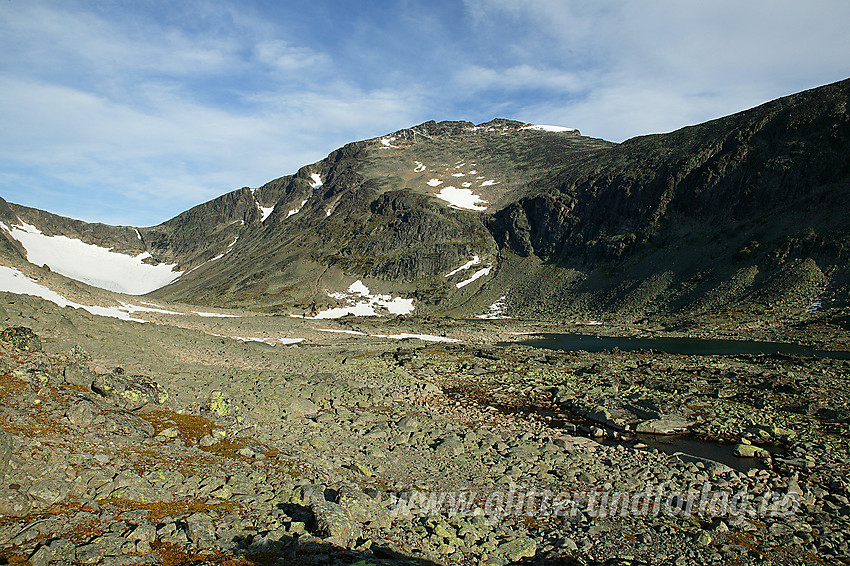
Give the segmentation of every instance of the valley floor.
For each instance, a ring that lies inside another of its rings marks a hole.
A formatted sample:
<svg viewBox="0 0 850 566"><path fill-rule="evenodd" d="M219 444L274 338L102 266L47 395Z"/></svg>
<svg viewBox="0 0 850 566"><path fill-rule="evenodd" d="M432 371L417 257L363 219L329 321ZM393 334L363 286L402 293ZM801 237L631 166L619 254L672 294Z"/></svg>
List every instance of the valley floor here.
<svg viewBox="0 0 850 566"><path fill-rule="evenodd" d="M252 315L231 318L141 313L150 325L105 318L28 297L4 294L0 303L0 370L0 563L129 564L614 564L845 564L850 556L850 403L850 360L783 355L687 356L650 351L560 352L513 343L527 333L551 328L516 321L384 320L307 321ZM791 328L784 339L812 336L814 345L846 345L846 333ZM658 334L651 326L627 329L605 327L567 328L602 333ZM777 340L781 332L749 328L747 336ZM718 326L702 335L736 334ZM390 337L421 333L432 340Z"/></svg>

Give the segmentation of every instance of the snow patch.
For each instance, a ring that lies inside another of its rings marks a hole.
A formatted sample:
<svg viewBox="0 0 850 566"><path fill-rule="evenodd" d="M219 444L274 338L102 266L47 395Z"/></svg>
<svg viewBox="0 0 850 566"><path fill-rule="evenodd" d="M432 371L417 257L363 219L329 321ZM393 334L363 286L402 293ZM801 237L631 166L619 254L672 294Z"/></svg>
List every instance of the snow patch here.
<svg viewBox="0 0 850 566"><path fill-rule="evenodd" d="M486 204L488 201L482 199L467 188L459 188L452 186L447 186L434 196L448 202L455 207L469 210L480 211L487 210L487 206L480 206L479 203Z"/></svg>
<svg viewBox="0 0 850 566"><path fill-rule="evenodd" d="M417 165L414 169L414 172L422 172L426 170L425 166L422 162L416 161L413 162Z"/></svg>
<svg viewBox="0 0 850 566"><path fill-rule="evenodd" d="M273 338L251 337L230 336L214 333L209 333L210 335L219 337L232 339L245 342L259 342L268 344L272 344L276 342L279 342L286 345L298 343L305 340L302 338Z"/></svg>
<svg viewBox="0 0 850 566"><path fill-rule="evenodd" d="M461 341L460 340L451 338L433 335L419 334L402 333L400 334L390 335L374 334L369 336L385 338L396 339L416 338L424 341L441 342L448 342L452 343Z"/></svg>
<svg viewBox="0 0 850 566"><path fill-rule="evenodd" d="M239 315L220 313L208 312L192 311L192 313L202 317L225 318L237 318L241 316Z"/></svg>
<svg viewBox="0 0 850 566"><path fill-rule="evenodd" d="M142 238L142 237L139 231L137 231L139 230L134 228L135 233L137 237L141 242Z"/></svg>
<svg viewBox="0 0 850 566"><path fill-rule="evenodd" d="M473 282L481 277L485 276L489 274L493 266L488 266L475 272L470 278L456 284L456 288L460 289L461 288Z"/></svg>
<svg viewBox="0 0 850 566"><path fill-rule="evenodd" d="M463 173L453 173L452 176L455 177L463 177L466 175Z"/></svg>
<svg viewBox="0 0 850 566"><path fill-rule="evenodd" d="M332 209L330 208L329 207L326 211L326 217L329 217L332 213Z"/></svg>
<svg viewBox="0 0 850 566"><path fill-rule="evenodd" d="M386 295L372 295L369 289L361 280L357 280L349 286L346 292L328 292L327 296L346 302L348 306L340 307L335 307L322 311L311 317L306 317L302 315L290 315L297 318L305 318L314 320L321 319L331 319L340 318L350 314L356 316L380 316L375 308L384 308L391 314L401 315L410 314L414 309L414 299L408 299Z"/></svg>
<svg viewBox="0 0 850 566"><path fill-rule="evenodd" d="M348 334L350 335L397 339L416 338L424 341L441 342L459 342L459 340L457 339L434 335L420 334L403 333L391 335L379 334L368 334L360 331L336 329L317 329L322 332Z"/></svg>
<svg viewBox="0 0 850 566"><path fill-rule="evenodd" d="M351 330L337 329L318 329L319 332L335 333L355 335L362 336L367 336L367 334L363 332Z"/></svg>
<svg viewBox="0 0 850 566"><path fill-rule="evenodd" d="M261 213L261 222L264 222L268 217L274 210L275 206L269 207L263 207L258 205Z"/></svg>
<svg viewBox="0 0 850 566"><path fill-rule="evenodd" d="M472 183L470 182L465 182L461 184L463 186L461 187L467 188L472 186Z"/></svg>
<svg viewBox="0 0 850 566"><path fill-rule="evenodd" d="M313 182L311 186L314 190L322 186L323 182L320 175L317 173L312 173L310 176Z"/></svg>
<svg viewBox="0 0 850 566"><path fill-rule="evenodd" d="M133 256L111 251L112 249L85 243L80 240L62 236L47 236L34 226L21 222L20 226L16 225L11 228L0 222L0 226L4 229L26 249L28 261L36 265L47 265L54 271L73 279L104 289L132 295L143 295L172 283L182 275L183 271L175 271L177 264L161 263L153 266L142 261L152 256L146 252Z"/></svg>
<svg viewBox="0 0 850 566"><path fill-rule="evenodd" d="M491 180L484 181L481 185L482 187L486 186L490 186L494 185L498 183L497 181L491 179Z"/></svg>
<svg viewBox="0 0 850 566"><path fill-rule="evenodd" d="M450 277L455 274L461 271L468 269L473 266L481 262L479 256L475 255L471 260L446 274L445 275L446 278Z"/></svg>
<svg viewBox="0 0 850 566"><path fill-rule="evenodd" d="M488 320L504 319L511 318L504 315L504 311L506 307L505 302L507 294L503 294L500 298L490 306L488 312L476 316L476 318Z"/></svg>
<svg viewBox="0 0 850 566"><path fill-rule="evenodd" d="M118 308L130 314L137 312L149 312L176 315L183 315L183 313L178 312L165 309L156 304L152 307L145 307L134 305L120 301L122 306ZM142 303L145 304L152 304L150 303Z"/></svg>
<svg viewBox="0 0 850 566"><path fill-rule="evenodd" d="M304 199L300 204L298 208L289 210L286 218L288 218L300 212L303 207L309 199Z"/></svg>
<svg viewBox="0 0 850 566"><path fill-rule="evenodd" d="M549 125L528 125L518 129L523 130L533 130L551 132L575 132L575 129L561 126Z"/></svg>
<svg viewBox="0 0 850 566"><path fill-rule="evenodd" d="M427 183L428 185L432 187L436 187L442 184L444 182L440 180L435 178L431 178Z"/></svg>
<svg viewBox="0 0 850 566"><path fill-rule="evenodd" d="M398 148L398 146L392 145L391 141L392 142L396 140L396 138L394 137L385 137L380 139L380 143L385 147L390 148Z"/></svg>
<svg viewBox="0 0 850 566"><path fill-rule="evenodd" d="M145 320L134 318L122 307L105 307L80 304L70 300L25 275L17 269L4 266L0 266L0 290L17 294L35 296L51 302L61 307L67 307L80 308L94 315L115 318L123 320L145 323Z"/></svg>

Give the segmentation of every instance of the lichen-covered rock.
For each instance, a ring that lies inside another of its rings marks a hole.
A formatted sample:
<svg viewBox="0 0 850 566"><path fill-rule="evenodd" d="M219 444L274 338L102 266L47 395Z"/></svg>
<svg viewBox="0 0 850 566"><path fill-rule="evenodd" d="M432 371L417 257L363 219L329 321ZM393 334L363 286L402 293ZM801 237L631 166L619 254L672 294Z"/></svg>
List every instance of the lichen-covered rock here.
<svg viewBox="0 0 850 566"><path fill-rule="evenodd" d="M70 486L63 480L55 478L49 478L38 481L29 488L28 492L31 497L36 500L47 505L53 505L65 499L70 491Z"/></svg>
<svg viewBox="0 0 850 566"><path fill-rule="evenodd" d="M0 516L7 517L23 517L29 514L31 507L31 503L29 498L26 494L16 490L6 489L0 488Z"/></svg>
<svg viewBox="0 0 850 566"><path fill-rule="evenodd" d="M338 504L326 501L318 501L313 503L311 507L316 519L316 533L324 537L330 537L343 546L349 546L361 535L361 528L359 523L353 519L347 509Z"/></svg>
<svg viewBox="0 0 850 566"><path fill-rule="evenodd" d="M29 353L41 352L42 346L39 336L29 328L20 326L22 327L9 327L0 332L0 340L4 341L10 344L12 348L20 352Z"/></svg>
<svg viewBox="0 0 850 566"><path fill-rule="evenodd" d="M64 368L63 376L64 378L64 382L72 386L83 387L87 389L91 387L94 381L94 377L88 368L75 364L70 364Z"/></svg>
<svg viewBox="0 0 850 566"><path fill-rule="evenodd" d="M152 379L142 375L126 375L121 371L114 371L107 374L97 376L91 386L92 390L106 398L112 403L128 410L136 410L149 404L160 404L166 401L168 397Z"/></svg>
<svg viewBox="0 0 850 566"><path fill-rule="evenodd" d="M195 543L201 543L215 540L216 536L216 529L212 518L206 513L197 512L186 518L186 529L189 540Z"/></svg>

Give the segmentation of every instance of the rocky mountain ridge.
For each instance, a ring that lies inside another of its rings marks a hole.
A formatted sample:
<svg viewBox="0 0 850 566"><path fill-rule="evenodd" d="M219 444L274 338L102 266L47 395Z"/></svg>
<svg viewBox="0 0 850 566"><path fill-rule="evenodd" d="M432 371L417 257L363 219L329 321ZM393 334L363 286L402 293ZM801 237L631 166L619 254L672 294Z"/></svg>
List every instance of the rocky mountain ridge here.
<svg viewBox="0 0 850 566"><path fill-rule="evenodd" d="M471 316L502 299L507 313L518 317L673 317L681 320L732 312L751 319L769 312L798 316L819 300L824 307L844 309L848 294L850 164L845 160L850 142L850 79L780 99L747 111L671 133L640 137L616 144L570 132L535 130L520 122L497 120L478 125L467 122L429 122L382 137L348 144L321 161L254 189L242 188L195 207L156 227L138 228L88 224L5 202L0 203L0 220L8 227L24 221L46 235L63 235L129 255L148 254L144 262L175 264L182 274L176 281L152 293L156 298L286 313L315 313L339 303L332 295L360 278L376 291L416 298L416 313ZM10 257L26 251L3 229Z"/></svg>

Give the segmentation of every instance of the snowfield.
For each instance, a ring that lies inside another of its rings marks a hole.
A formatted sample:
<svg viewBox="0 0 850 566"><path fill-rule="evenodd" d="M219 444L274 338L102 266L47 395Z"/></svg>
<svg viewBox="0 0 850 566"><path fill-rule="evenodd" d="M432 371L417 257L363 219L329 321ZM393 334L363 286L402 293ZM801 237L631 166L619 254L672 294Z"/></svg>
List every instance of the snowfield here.
<svg viewBox="0 0 850 566"><path fill-rule="evenodd" d="M81 308L94 315L102 316L143 323L147 321L131 317L129 311L146 310L142 308L124 304L124 307L105 307L86 305L74 302L68 299L25 275L20 270L0 265L0 290L17 294L35 296L51 302L61 307L68 307Z"/></svg>
<svg viewBox="0 0 850 566"><path fill-rule="evenodd" d="M5 230L25 248L28 261L36 265L47 265L52 270L73 279L101 288L131 295L143 295L170 284L180 277L184 272L174 270L178 265L162 263L156 265L146 264L143 260L151 257L149 253L145 252L135 256L114 252L107 248L85 243L80 240L61 236L47 236L34 226L23 223L9 227L0 222L0 226Z"/></svg>
<svg viewBox="0 0 850 566"><path fill-rule="evenodd" d="M478 203L486 204L489 202L482 199L471 190L466 188L459 188L452 186L446 186L440 192L435 194L435 196L449 203L455 207L470 210L479 211L483 211L487 210L487 206L482 206Z"/></svg>

